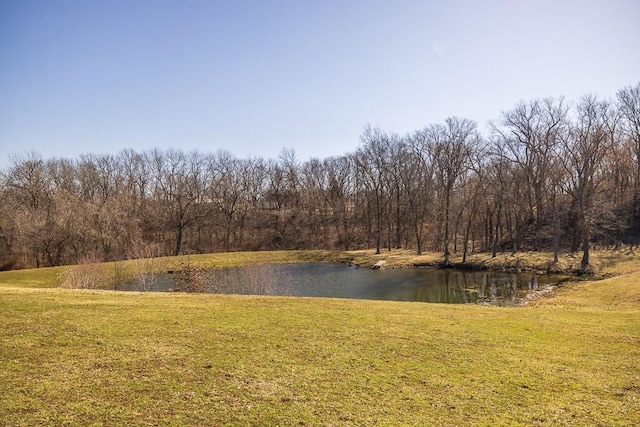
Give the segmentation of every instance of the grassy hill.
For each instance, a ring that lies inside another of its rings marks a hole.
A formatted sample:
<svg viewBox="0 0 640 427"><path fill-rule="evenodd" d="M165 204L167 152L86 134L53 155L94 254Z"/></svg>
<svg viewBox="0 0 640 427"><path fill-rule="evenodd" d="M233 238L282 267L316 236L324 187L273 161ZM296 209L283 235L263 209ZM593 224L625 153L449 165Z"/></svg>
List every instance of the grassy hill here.
<svg viewBox="0 0 640 427"><path fill-rule="evenodd" d="M526 306L514 308L354 300L95 291L52 288L64 267L52 271L0 272L0 425L415 425L588 425L627 426L640 425L640 260L633 254L603 254L601 271L616 277L572 284ZM211 264L278 261L346 256L326 253L261 253L254 255L209 255ZM378 258L354 252L350 258L366 263ZM390 264L402 264L385 254Z"/></svg>

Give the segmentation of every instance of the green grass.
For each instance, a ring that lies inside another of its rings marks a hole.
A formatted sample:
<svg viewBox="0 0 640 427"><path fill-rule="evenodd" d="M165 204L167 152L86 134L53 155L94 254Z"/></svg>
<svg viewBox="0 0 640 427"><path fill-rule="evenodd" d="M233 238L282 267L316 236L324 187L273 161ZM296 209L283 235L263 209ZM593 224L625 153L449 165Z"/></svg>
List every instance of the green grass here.
<svg viewBox="0 0 640 427"><path fill-rule="evenodd" d="M526 307L514 308L351 300L84 291L42 287L51 273L28 281L25 275L13 282L2 272L0 279L0 425L18 426L101 425L390 425L634 426L640 424L640 274L636 265L635 272L604 280L571 285ZM285 262L284 252L274 256Z"/></svg>

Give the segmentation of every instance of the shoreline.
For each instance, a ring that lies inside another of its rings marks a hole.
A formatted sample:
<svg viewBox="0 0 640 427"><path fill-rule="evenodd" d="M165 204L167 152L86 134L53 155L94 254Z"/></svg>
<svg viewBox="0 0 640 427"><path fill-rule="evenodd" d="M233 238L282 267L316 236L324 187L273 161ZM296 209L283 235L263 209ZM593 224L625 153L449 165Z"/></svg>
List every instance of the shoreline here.
<svg viewBox="0 0 640 427"><path fill-rule="evenodd" d="M418 255L411 249L395 249L375 254L373 249L347 251L311 250L236 252L227 252L164 257L138 260L114 261L103 263L80 265L71 265L33 269L4 271L0 272L0 285L15 284L28 287L58 287L66 273L71 270L90 270L101 277L107 283L132 277L142 269L157 273L165 272L169 270L178 271L187 266L204 269L213 269L245 265L294 262L335 262L349 264L362 268L390 269L397 268L443 268L443 257L441 253L429 252ZM502 253L493 258L490 253L476 253L468 254L466 261L462 263L462 255L454 253L450 258L450 264L445 267L459 270L509 272L517 273L530 272L541 274L557 274L570 276L572 280L597 280L640 271L640 253L636 253L632 248L625 247L621 249L604 249L593 251L591 255L591 263L592 273L588 275L579 274L581 254L563 253L559 255L557 264L553 262L553 254L549 252Z"/></svg>
<svg viewBox="0 0 640 427"><path fill-rule="evenodd" d="M426 253L419 256L409 250L397 249L374 254L369 250L363 250L343 252L337 261L350 263L363 268L451 268L459 270L478 271L490 271L520 273L525 272L534 272L538 274L554 274L569 275L577 278L600 279L616 275L615 271L610 271L611 267L615 267L615 261L606 260L602 258L611 258L612 251L604 251L598 256L594 256L594 260L591 266L591 272L586 274L580 271L580 256L576 254L561 254L557 263L553 263L553 254L544 252L531 252L512 254L499 254L493 258L490 253L475 253L468 256L466 261L462 263L462 256L458 254L453 254L449 264L443 265L443 256L438 253ZM629 256L638 258L632 253L621 253L620 257Z"/></svg>

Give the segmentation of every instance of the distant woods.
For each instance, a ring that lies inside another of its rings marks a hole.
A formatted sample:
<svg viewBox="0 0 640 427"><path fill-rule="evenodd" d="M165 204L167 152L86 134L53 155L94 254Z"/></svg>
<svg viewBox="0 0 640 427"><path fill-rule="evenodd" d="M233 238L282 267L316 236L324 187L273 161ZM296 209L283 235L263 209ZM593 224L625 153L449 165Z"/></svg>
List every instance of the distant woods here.
<svg viewBox="0 0 640 427"><path fill-rule="evenodd" d="M12 156L9 166L0 172L0 268L47 266L135 258L150 253L162 255L224 251L282 249L349 249L370 248L380 251L401 247L442 252L446 263L452 253L520 251L539 250L581 252L583 268L588 268L590 245L640 244L640 84L620 90L613 101L587 95L573 104L561 99L539 99L518 104L490 125L484 136L473 121L453 117L403 136L367 125L357 151L336 157L299 161L292 150L284 150L277 159L237 158L227 151L208 153L156 149L143 152L124 150L115 155L86 154L76 159L44 159L37 153Z"/></svg>

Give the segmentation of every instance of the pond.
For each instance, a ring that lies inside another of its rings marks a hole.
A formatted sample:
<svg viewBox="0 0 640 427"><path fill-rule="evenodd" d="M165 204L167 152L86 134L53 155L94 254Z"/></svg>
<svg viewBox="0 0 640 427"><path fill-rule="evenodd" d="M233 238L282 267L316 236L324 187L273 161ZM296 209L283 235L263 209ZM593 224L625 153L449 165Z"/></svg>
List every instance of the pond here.
<svg viewBox="0 0 640 427"><path fill-rule="evenodd" d="M344 298L445 303L479 303L505 306L518 304L527 294L561 282L563 276L537 275L533 273L516 273L423 268L407 269L387 269L375 270L334 263L295 263L291 264L279 264L257 265L208 271L197 278L201 291L214 293L287 296ZM153 291L185 290L188 280L181 273L160 275L153 279ZM140 289L137 281L125 284L125 289L132 290Z"/></svg>

